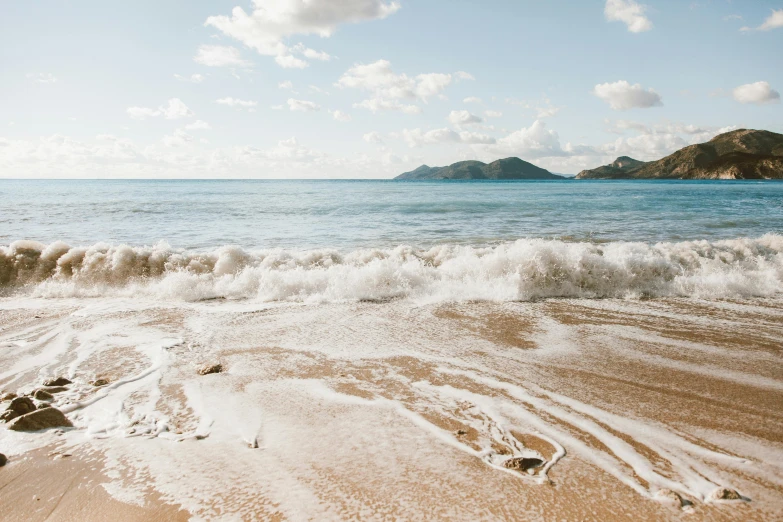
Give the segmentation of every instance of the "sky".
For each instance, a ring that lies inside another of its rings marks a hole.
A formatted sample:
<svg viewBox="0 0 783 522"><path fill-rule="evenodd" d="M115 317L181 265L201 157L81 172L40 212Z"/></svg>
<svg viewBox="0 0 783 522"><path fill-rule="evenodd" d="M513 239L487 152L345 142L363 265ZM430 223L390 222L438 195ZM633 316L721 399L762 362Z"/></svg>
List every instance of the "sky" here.
<svg viewBox="0 0 783 522"><path fill-rule="evenodd" d="M650 161L737 127L783 132L783 0L186 0L115 2L88 0L2 0L0 8L0 178L389 178L422 165L440 166L467 159L490 161L514 155L556 173L572 174L610 162L622 155Z"/></svg>

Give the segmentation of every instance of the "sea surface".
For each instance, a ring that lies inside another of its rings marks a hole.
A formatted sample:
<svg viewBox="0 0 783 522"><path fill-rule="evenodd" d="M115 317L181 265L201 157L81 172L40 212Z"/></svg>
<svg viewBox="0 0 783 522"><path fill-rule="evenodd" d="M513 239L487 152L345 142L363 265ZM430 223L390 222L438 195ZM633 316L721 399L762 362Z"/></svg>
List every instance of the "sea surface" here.
<svg viewBox="0 0 783 522"><path fill-rule="evenodd" d="M783 182L667 181L400 182L388 181L46 181L0 180L0 242L6 244L22 239L51 243L59 239L78 247L101 242L139 246L165 241L174 248L209 249L231 244L250 249L284 248L323 249L389 248L404 245L425 248L447 242L477 246L526 238L563 239L569 241L641 241L648 242L757 237L769 232L783 232Z"/></svg>
<svg viewBox="0 0 783 522"><path fill-rule="evenodd" d="M442 301L482 300L523 301L551 297L591 298L689 296L707 298L738 298L776 295L783 290L783 188L782 182L576 181L550 182L247 181L3 181L0 187L0 290L43 297L86 297L132 295L191 301L220 298L277 301L324 302L405 298Z"/></svg>

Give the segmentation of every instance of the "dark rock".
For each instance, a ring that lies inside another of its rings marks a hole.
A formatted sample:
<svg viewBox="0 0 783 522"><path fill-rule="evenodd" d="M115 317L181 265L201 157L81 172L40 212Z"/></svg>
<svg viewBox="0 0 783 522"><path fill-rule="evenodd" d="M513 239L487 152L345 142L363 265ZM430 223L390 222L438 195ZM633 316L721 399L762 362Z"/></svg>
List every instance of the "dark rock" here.
<svg viewBox="0 0 783 522"><path fill-rule="evenodd" d="M10 401L17 397L17 394L13 393L14 392L10 392L5 394L0 397L0 401Z"/></svg>
<svg viewBox="0 0 783 522"><path fill-rule="evenodd" d="M0 453L0 467L2 467L6 465L8 459L7 458L4 454Z"/></svg>
<svg viewBox="0 0 783 522"><path fill-rule="evenodd" d="M73 425L61 411L52 407L46 407L23 415L12 420L8 425L8 430L19 431L35 431L52 428L63 427L72 427Z"/></svg>
<svg viewBox="0 0 783 522"><path fill-rule="evenodd" d="M212 365L206 365L202 367L198 370L198 375L205 375L219 373L223 373L223 368L221 364L216 364Z"/></svg>
<svg viewBox="0 0 783 522"><path fill-rule="evenodd" d="M64 386L56 386L52 387L48 387L42 389L51 394L61 393L69 390L68 389L68 388Z"/></svg>
<svg viewBox="0 0 783 522"><path fill-rule="evenodd" d="M36 400L45 401L49 401L53 400L54 396L46 390L42 389L37 389L33 392L33 396Z"/></svg>
<svg viewBox="0 0 783 522"><path fill-rule="evenodd" d="M28 397L17 397L12 400L10 404L0 417L1 420L8 422L18 417L26 414L35 411L36 407L32 400Z"/></svg>
<svg viewBox="0 0 783 522"><path fill-rule="evenodd" d="M467 435L468 432L466 430L462 429L458 429L456 432L456 435L461 436Z"/></svg>
<svg viewBox="0 0 783 522"><path fill-rule="evenodd" d="M43 386L48 387L64 386L73 383L68 379L63 377L59 377L55 379L51 379L43 382Z"/></svg>
<svg viewBox="0 0 783 522"><path fill-rule="evenodd" d="M530 458L514 457L503 462L503 466L508 469L523 472L527 472L540 467L544 464L543 460L536 458Z"/></svg>
<svg viewBox="0 0 783 522"><path fill-rule="evenodd" d="M741 495L736 491L728 488L720 487L715 490L711 492L709 496L710 500L742 500Z"/></svg>
<svg viewBox="0 0 783 522"><path fill-rule="evenodd" d="M95 387L100 387L108 385L111 382L106 379L97 379L94 381L90 382L91 385Z"/></svg>

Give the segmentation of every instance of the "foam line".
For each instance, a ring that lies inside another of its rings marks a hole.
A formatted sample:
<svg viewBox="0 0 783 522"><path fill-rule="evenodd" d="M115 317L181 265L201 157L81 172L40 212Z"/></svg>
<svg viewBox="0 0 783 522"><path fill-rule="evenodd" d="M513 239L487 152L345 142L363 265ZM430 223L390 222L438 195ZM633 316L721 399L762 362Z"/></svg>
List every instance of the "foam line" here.
<svg viewBox="0 0 783 522"><path fill-rule="evenodd" d="M219 298L265 301L324 302L371 299L378 300L406 297L427 300L472 300L521 301L552 297L594 298L684 296L710 298L769 296L783 293L783 235L768 234L758 238L653 244L624 242L600 244L538 239L526 239L484 247L442 244L427 250L403 245L393 249L362 249L346 253L335 250L271 250L247 251L233 245L206 252L178 250L162 243L149 247L98 244L88 247L71 247L61 242L48 245L27 241L17 241L0 249L0 292L45 297L151 296L163 300L196 301Z"/></svg>

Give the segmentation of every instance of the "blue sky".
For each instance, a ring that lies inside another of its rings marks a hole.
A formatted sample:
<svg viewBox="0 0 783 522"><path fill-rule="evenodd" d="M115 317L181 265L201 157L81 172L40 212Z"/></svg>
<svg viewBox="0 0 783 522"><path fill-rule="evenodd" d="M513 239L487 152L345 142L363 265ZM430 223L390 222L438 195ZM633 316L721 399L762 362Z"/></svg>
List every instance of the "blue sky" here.
<svg viewBox="0 0 783 522"><path fill-rule="evenodd" d="M126 2L9 0L0 5L0 40L3 72L0 82L0 177L12 177L385 178L424 164L442 165L465 159L491 160L514 155L554 171L573 174L628 154L642 160L657 159L688 144L705 141L722 131L740 127L783 131L783 59L783 1L742 1L605 0L583 1L299 0Z"/></svg>

